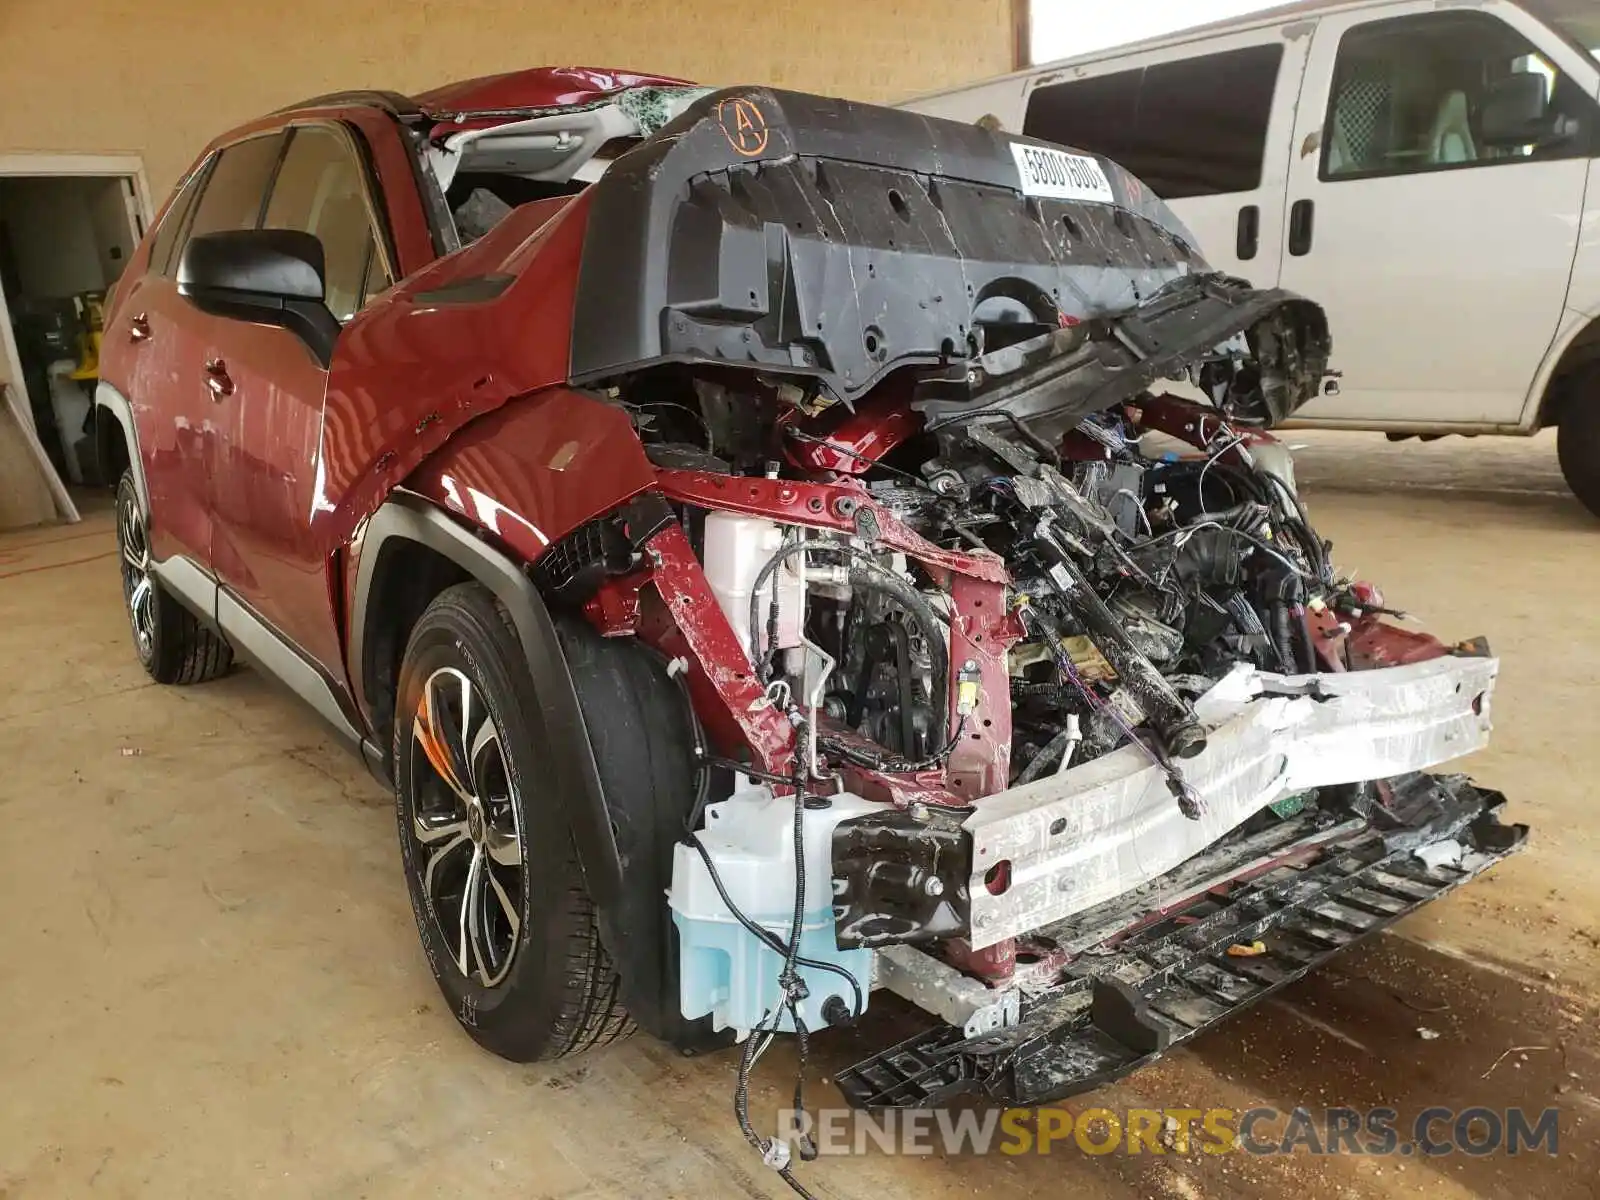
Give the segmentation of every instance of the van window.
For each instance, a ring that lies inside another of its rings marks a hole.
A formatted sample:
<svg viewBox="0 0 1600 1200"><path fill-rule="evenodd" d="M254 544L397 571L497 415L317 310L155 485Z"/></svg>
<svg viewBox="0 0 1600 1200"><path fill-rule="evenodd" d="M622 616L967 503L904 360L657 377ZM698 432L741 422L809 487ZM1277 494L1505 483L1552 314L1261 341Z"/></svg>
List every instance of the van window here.
<svg viewBox="0 0 1600 1200"><path fill-rule="evenodd" d="M1163 200L1247 192L1260 187L1273 98L1285 50L1281 44L1267 44L1102 76L1042 86L1029 96L1024 134L1104 155L1133 173Z"/></svg>
<svg viewBox="0 0 1600 1200"><path fill-rule="evenodd" d="M1600 105L1553 65L1520 32L1489 14L1456 12L1425 14L1352 27L1341 40L1325 128L1321 178L1329 180L1408 174L1538 159L1588 157L1600 124Z"/></svg>

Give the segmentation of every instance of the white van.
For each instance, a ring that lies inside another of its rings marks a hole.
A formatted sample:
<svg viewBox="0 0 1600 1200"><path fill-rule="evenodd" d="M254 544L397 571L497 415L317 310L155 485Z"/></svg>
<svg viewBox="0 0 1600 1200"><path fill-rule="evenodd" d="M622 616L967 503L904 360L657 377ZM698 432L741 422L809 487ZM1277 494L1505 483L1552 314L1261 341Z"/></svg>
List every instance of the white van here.
<svg viewBox="0 0 1600 1200"><path fill-rule="evenodd" d="M1173 205L1213 264L1265 286L1276 284L1317 300L1330 312L1337 374L1296 418L1298 424L1407 433L1528 434L1558 423L1561 466L1576 495L1600 515L1600 68L1600 0L1316 0L906 101L905 107L946 118L997 121L1003 129L1099 153L1122 164Z"/></svg>

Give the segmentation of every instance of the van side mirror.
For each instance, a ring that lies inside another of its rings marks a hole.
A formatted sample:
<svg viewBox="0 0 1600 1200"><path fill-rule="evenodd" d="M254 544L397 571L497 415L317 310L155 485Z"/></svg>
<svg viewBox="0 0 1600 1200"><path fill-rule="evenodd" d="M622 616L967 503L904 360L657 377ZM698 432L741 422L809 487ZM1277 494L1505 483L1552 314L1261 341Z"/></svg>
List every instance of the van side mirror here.
<svg viewBox="0 0 1600 1200"><path fill-rule="evenodd" d="M325 261L323 245L314 234L278 228L213 232L192 237L182 250L177 273L177 290L204 312L218 317L283 327L301 338L323 366L327 366L341 326L325 304Z"/></svg>
<svg viewBox="0 0 1600 1200"><path fill-rule="evenodd" d="M1481 122L1483 141L1490 146L1507 147L1534 145L1548 141L1555 131L1550 120L1549 80L1543 75L1531 72L1518 72L1491 84L1484 101Z"/></svg>

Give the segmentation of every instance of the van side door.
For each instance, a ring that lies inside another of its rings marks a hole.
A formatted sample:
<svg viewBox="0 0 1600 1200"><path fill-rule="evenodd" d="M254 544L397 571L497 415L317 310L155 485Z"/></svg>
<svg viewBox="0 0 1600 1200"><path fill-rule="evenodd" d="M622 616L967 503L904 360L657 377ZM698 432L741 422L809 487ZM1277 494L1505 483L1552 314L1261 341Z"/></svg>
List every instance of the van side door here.
<svg viewBox="0 0 1600 1200"><path fill-rule="evenodd" d="M1283 216L1295 107L1302 83L1313 21L1221 35L1036 76L1029 81L1023 132L1030 136L1102 154L1128 169L1169 204L1198 240L1200 250L1215 267L1268 287L1276 284L1283 255Z"/></svg>
<svg viewBox="0 0 1600 1200"><path fill-rule="evenodd" d="M1282 284L1325 305L1333 331L1337 396L1325 394L1302 409L1296 420L1367 428L1508 431L1519 423L1527 393L1561 323L1579 238L1591 158L1600 150L1600 103L1573 73L1589 70L1573 49L1509 3L1446 7L1418 0L1322 17L1314 35L1291 172Z"/></svg>

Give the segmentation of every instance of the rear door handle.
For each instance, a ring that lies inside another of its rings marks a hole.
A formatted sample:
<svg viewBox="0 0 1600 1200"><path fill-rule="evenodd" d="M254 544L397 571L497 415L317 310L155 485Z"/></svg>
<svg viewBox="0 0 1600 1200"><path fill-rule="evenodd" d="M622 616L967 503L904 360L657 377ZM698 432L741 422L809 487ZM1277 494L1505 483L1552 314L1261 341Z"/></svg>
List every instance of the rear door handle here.
<svg viewBox="0 0 1600 1200"><path fill-rule="evenodd" d="M1298 257L1307 255L1312 249L1314 238L1315 210L1314 201L1306 199L1295 202L1291 209L1289 227L1288 248L1290 255Z"/></svg>
<svg viewBox="0 0 1600 1200"><path fill-rule="evenodd" d="M1240 209L1238 220L1236 246L1236 257L1241 261L1249 261L1255 258L1259 250L1260 238L1260 207L1255 205L1248 205Z"/></svg>
<svg viewBox="0 0 1600 1200"><path fill-rule="evenodd" d="M235 390L235 384L228 372L224 361L220 359L211 359L205 364L206 384L215 402L220 402L233 394Z"/></svg>
<svg viewBox="0 0 1600 1200"><path fill-rule="evenodd" d="M149 321L146 313L141 312L130 319L129 326L129 340L136 343L149 340L152 336Z"/></svg>

